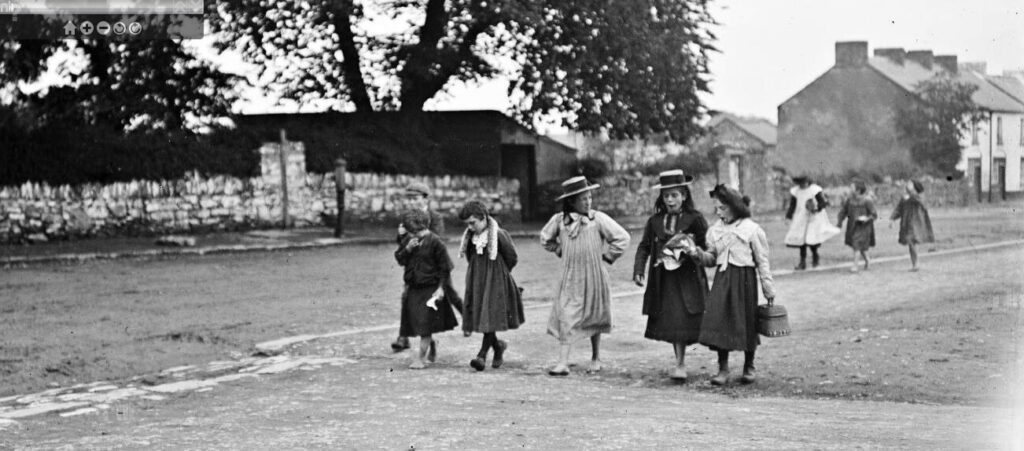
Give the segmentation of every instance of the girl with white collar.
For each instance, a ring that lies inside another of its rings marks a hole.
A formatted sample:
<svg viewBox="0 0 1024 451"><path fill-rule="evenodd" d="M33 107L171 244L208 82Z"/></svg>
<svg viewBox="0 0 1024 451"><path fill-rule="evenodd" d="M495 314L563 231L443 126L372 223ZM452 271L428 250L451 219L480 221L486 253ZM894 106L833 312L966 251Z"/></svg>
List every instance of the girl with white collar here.
<svg viewBox="0 0 1024 451"><path fill-rule="evenodd" d="M503 363L508 343L497 338L497 332L515 329L525 321L521 292L511 275L511 270L516 266L518 259L514 244L508 232L500 228L483 203L475 200L466 203L461 209L458 216L467 226L460 247L460 256L467 260L466 286L464 294L463 330L466 337L473 332L480 332L484 334L480 350L476 358L471 360L470 366L478 371L484 371L488 351L493 349L492 367L498 369Z"/></svg>
<svg viewBox="0 0 1024 451"><path fill-rule="evenodd" d="M762 228L750 218L749 199L737 191L719 184L710 193L720 220L708 230L706 241L707 251L696 247L688 249L689 254L706 266L716 266L717 268L701 326L699 342L718 352L719 372L709 381L715 385L725 385L729 376L728 356L730 351L743 351L745 355L742 383L751 383L755 382L754 354L760 342L756 326L758 300L757 285L760 280L763 294L769 305L773 304L775 293L769 260L769 247L766 235Z"/></svg>

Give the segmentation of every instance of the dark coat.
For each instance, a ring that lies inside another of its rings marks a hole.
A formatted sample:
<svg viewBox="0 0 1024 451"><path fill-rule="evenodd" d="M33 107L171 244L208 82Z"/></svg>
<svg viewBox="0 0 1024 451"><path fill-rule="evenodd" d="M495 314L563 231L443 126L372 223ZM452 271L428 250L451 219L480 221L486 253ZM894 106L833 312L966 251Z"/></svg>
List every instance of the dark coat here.
<svg viewBox="0 0 1024 451"><path fill-rule="evenodd" d="M638 246L634 264L634 275L644 275L645 265L648 270L648 285L644 295L643 314L649 315L651 311L661 311L661 304L668 297L681 297L687 311L693 315L704 311L708 285L704 269L689 259L685 259L680 267L670 272L683 278L692 279L700 283L684 284L689 287L703 287L703 289L695 288L687 289L683 292L667 293L665 287L661 287L661 278L653 276L656 271L664 271L654 267L667 241L673 237L665 229L665 214L656 214L650 217L645 227L643 236ZM679 216L676 231L692 234L696 245L702 249L706 249L707 222L699 212L684 212Z"/></svg>
<svg viewBox="0 0 1024 451"><path fill-rule="evenodd" d="M914 196L909 196L900 200L897 206L892 213L891 220L900 219L899 243L904 245L922 243L929 243L934 242L934 236L929 215L927 210L918 197Z"/></svg>

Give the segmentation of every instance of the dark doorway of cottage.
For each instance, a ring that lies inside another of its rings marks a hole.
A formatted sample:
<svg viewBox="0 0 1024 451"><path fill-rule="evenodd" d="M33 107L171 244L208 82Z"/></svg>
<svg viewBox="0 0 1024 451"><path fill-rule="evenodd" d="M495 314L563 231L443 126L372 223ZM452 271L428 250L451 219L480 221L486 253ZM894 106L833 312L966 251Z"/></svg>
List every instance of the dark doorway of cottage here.
<svg viewBox="0 0 1024 451"><path fill-rule="evenodd" d="M535 147L531 145L522 145L502 144L501 149L501 155L500 176L517 179L520 183L519 194L522 210L521 219L525 221L536 218L537 201L536 196L536 162Z"/></svg>

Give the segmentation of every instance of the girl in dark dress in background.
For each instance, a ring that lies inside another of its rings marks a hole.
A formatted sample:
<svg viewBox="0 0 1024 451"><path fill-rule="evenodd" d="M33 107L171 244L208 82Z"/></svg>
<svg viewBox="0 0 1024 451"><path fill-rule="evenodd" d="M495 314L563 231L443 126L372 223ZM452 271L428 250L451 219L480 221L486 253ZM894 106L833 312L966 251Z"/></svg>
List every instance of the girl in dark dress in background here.
<svg viewBox="0 0 1024 451"><path fill-rule="evenodd" d="M875 237L874 222L877 218L877 213L871 198L867 194L866 184L860 180L853 182L854 193L843 202L838 218L838 226L842 228L844 221L848 220L845 236L845 244L853 249L853 264L850 270L855 273L858 269L858 254L863 257L864 261L863 269L867 271L869 263L868 250L876 244Z"/></svg>
<svg viewBox="0 0 1024 451"><path fill-rule="evenodd" d="M395 254L396 259L404 268L403 278L406 288L403 297L400 328L400 337L420 336L420 345L410 366L413 370L426 368L425 360L435 362L437 346L431 334L454 329L458 325L452 306L444 294L444 285L449 278L453 265L446 248L438 236L427 228L429 217L428 213L420 210L412 210L403 215L403 224L408 233Z"/></svg>
<svg viewBox="0 0 1024 451"><path fill-rule="evenodd" d="M916 246L920 243L934 243L934 236L928 212L919 198L925 187L919 182L914 180L907 183L906 188L906 195L900 200L891 217L891 221L900 220L899 243L908 246L912 265L910 271L919 271Z"/></svg>
<svg viewBox="0 0 1024 451"><path fill-rule="evenodd" d="M508 349L508 343L497 338L496 332L518 328L525 320L520 291L509 272L516 266L518 259L516 249L510 236L488 213L486 206L481 201L469 201L460 210L459 217L467 226L460 247L460 256L467 260L466 286L464 295L463 324L464 333L480 332L485 334L477 358L471 359L470 366L479 371L484 371L488 351L493 348L492 368L499 368L503 363L504 352Z"/></svg>
<svg viewBox="0 0 1024 451"><path fill-rule="evenodd" d="M659 176L659 184L651 189L661 189L660 195L655 203L655 214L648 219L635 259L633 280L639 287L644 285L646 268L648 276L643 305L643 314L648 316L645 338L672 343L677 361L669 376L674 380L686 381L685 358L686 346L697 343L704 310L708 284L704 269L682 253L682 246L694 245L706 250L705 239L708 226L702 215L696 210L688 185L692 183L693 177L684 174L682 170L663 171ZM680 246L665 246L671 242Z"/></svg>

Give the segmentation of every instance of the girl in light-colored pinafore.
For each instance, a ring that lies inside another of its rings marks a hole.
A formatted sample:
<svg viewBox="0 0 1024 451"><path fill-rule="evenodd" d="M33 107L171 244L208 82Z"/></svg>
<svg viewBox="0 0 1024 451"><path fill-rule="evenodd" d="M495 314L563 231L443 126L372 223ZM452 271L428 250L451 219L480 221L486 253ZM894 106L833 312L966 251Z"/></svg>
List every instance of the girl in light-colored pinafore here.
<svg viewBox="0 0 1024 451"><path fill-rule="evenodd" d="M563 211L554 215L543 228L539 236L545 249L561 257L563 262L562 280L549 319L547 331L560 341L560 357L558 363L548 373L553 376L565 376L569 374L569 355L573 341L583 338L590 338L592 349L592 358L588 371L599 371L601 367L599 351L601 333L610 333L611 325L609 274L606 267L619 258L628 246L630 237L625 229L606 214L591 209L592 199L590 191L600 186L589 184L585 177L579 176L563 182L563 194L555 200L563 200Z"/></svg>

